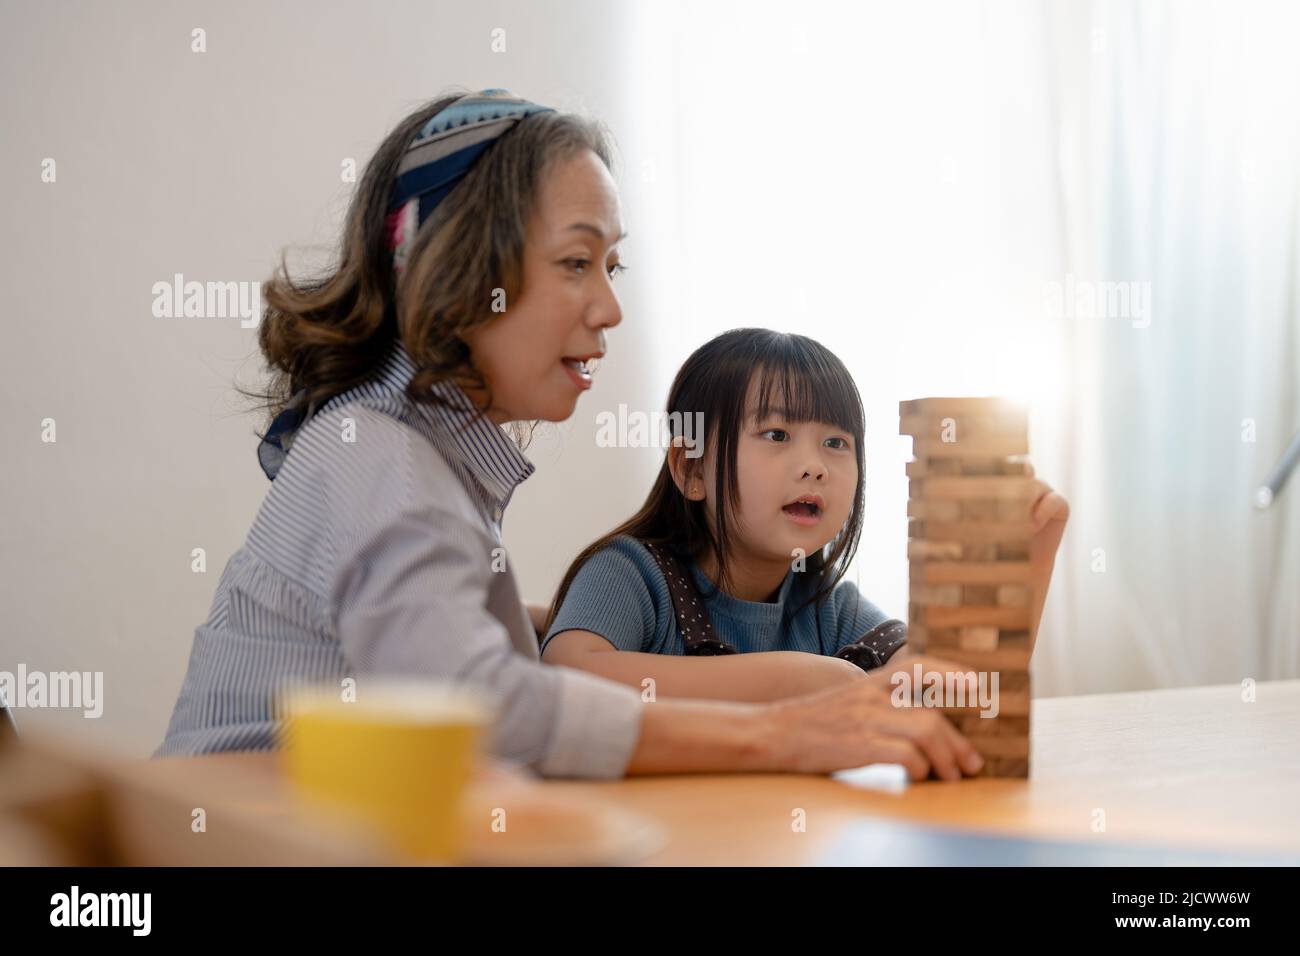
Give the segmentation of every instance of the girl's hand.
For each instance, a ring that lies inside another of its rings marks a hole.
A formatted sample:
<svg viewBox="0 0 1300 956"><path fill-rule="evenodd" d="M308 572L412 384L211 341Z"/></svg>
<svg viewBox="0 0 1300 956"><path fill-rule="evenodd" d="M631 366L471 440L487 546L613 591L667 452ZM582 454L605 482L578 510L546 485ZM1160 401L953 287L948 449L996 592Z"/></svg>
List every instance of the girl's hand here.
<svg viewBox="0 0 1300 956"><path fill-rule="evenodd" d="M782 669L780 685L773 699L796 697L847 684L865 680L869 675L854 663L837 657L805 652L784 652L786 664Z"/></svg>
<svg viewBox="0 0 1300 956"><path fill-rule="evenodd" d="M1069 505L1067 500L1043 480L1036 480L1031 513L1032 540L1031 545L1031 562L1041 563L1046 559L1049 567L1060 543L1069 515ZM1027 473L1030 478L1034 475L1032 464L1027 466Z"/></svg>
<svg viewBox="0 0 1300 956"><path fill-rule="evenodd" d="M647 678L653 680L656 698L681 698L761 702L796 697L843 685L862 682L866 673L848 660L802 651L776 651L693 657L617 650L607 639L595 633L572 628L555 635L541 656L544 663L584 670L644 691Z"/></svg>
<svg viewBox="0 0 1300 956"><path fill-rule="evenodd" d="M1042 480L1036 480L1031 515L1032 536L1030 547L1031 583L1034 591L1031 621L1031 647L1035 640L1054 566L1055 559L1069 516L1069 505L1067 500ZM1027 476L1034 477L1033 465L1027 465Z"/></svg>

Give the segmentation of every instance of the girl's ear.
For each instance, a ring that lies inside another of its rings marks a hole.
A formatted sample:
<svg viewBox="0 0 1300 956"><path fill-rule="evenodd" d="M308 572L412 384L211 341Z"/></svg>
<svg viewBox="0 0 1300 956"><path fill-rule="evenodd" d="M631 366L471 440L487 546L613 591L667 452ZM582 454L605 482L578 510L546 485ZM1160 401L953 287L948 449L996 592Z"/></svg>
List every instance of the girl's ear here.
<svg viewBox="0 0 1300 956"><path fill-rule="evenodd" d="M674 436L667 452L669 468L675 483L679 490L688 500L703 501L706 497L704 479L703 456L688 457L683 436Z"/></svg>

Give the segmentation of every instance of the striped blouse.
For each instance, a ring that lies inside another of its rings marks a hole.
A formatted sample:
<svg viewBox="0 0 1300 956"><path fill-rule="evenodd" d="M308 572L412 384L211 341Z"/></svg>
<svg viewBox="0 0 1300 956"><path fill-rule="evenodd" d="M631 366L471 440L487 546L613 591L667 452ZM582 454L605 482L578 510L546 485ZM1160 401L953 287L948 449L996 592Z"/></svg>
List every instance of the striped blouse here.
<svg viewBox="0 0 1300 956"><path fill-rule="evenodd" d="M472 415L466 393L450 382L433 388L457 407L419 405L403 394L415 366L399 343L373 380L333 398L300 428L244 543L227 562L208 619L196 629L187 672L164 740L155 756L273 748L277 741L272 698L286 683L335 681L367 674L422 676L481 688L495 701L497 712L491 751L549 776L616 777L623 774L637 740L642 702L635 689L575 670L540 664L537 639L500 541L500 518L515 488L534 468L498 425Z"/></svg>

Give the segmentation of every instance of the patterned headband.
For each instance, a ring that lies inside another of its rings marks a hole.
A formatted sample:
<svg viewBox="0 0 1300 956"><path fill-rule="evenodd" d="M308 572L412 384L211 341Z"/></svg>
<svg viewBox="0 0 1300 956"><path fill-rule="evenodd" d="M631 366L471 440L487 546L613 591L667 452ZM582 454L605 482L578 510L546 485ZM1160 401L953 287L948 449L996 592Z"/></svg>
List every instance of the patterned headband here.
<svg viewBox="0 0 1300 956"><path fill-rule="evenodd" d="M488 89L462 96L430 119L415 136L403 155L387 220L388 244L394 255L394 267L399 273L404 267L419 228L488 147L525 117L539 112L553 112L552 108L535 104L500 89Z"/></svg>
<svg viewBox="0 0 1300 956"><path fill-rule="evenodd" d="M394 268L401 273L419 228L486 149L527 115L554 110L523 100L502 89L489 89L461 96L425 123L408 146L399 165L398 175L386 222L388 244L394 255ZM302 407L306 389L300 389L276 417L257 446L259 463L269 479L274 480L297 432L315 410Z"/></svg>

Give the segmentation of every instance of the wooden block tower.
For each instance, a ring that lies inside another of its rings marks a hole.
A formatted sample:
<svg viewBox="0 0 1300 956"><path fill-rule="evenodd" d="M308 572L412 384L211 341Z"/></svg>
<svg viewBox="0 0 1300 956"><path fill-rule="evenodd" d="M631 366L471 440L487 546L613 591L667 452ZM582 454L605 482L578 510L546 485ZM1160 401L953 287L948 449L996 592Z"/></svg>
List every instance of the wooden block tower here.
<svg viewBox="0 0 1300 956"><path fill-rule="evenodd" d="M1029 776L1030 618L1034 604L1030 575L1029 550L1033 480L1022 457L1029 453L1026 410L998 398L926 398L900 403L900 433L913 436L913 460L909 462L909 643L917 653L953 661L989 675L997 672L997 717L981 717L977 709L948 710L947 715L986 758L982 776L1021 777Z"/></svg>

